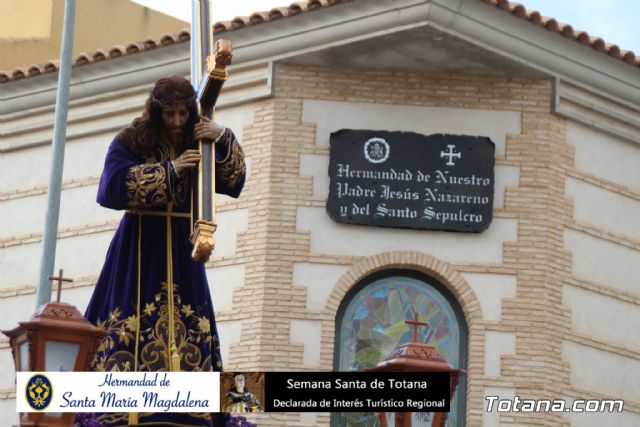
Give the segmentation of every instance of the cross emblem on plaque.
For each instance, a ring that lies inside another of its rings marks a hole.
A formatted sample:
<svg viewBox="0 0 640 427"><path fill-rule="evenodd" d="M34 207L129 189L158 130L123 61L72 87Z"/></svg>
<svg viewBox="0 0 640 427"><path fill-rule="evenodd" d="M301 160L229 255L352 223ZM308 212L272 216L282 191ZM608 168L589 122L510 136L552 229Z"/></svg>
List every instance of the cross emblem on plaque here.
<svg viewBox="0 0 640 427"><path fill-rule="evenodd" d="M446 164L448 166L454 166L453 158L458 158L459 160L462 156L462 152L454 152L453 150L455 149L455 145L451 144L447 145L448 149L448 152L442 151L440 153L440 158L448 157L448 160Z"/></svg>
<svg viewBox="0 0 640 427"><path fill-rule="evenodd" d="M414 315L414 320L405 320L405 323L409 325L413 325L413 337L412 342L417 342L417 338L418 328L420 326L426 326L430 325L426 322L419 322L418 319L418 314L417 311Z"/></svg>

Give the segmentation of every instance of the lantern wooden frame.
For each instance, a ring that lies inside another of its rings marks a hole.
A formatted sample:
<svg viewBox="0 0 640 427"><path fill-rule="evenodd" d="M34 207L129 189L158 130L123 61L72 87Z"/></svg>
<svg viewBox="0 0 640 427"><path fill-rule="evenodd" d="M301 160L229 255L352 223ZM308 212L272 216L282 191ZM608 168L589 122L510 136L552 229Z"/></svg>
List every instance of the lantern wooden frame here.
<svg viewBox="0 0 640 427"><path fill-rule="evenodd" d="M434 347L422 343L412 342L397 347L386 359L382 361L374 368L368 369L368 371L377 372L450 372L450 397L452 400L461 375L465 372L463 369L454 368L445 360L442 357ZM411 417L409 412L395 412L394 427L412 427ZM438 427L444 427L449 413L440 412L436 412L431 426ZM382 427L389 427L384 411L379 414Z"/></svg>
<svg viewBox="0 0 640 427"><path fill-rule="evenodd" d="M23 366L29 372L46 372L46 343L52 341L79 345L77 356L73 367L73 371L86 371L95 355L102 339L106 335L106 331L100 329L91 324L78 310L75 306L60 302L50 302L39 309L28 322L19 322L19 326L11 330L2 332L10 338L10 343L15 363L16 372L21 371ZM73 425L76 413L65 413L54 415L43 412L20 413L20 425L27 427L56 427ZM22 360L21 346L26 343L28 347L27 353L28 361ZM20 392L16 391L16 399Z"/></svg>

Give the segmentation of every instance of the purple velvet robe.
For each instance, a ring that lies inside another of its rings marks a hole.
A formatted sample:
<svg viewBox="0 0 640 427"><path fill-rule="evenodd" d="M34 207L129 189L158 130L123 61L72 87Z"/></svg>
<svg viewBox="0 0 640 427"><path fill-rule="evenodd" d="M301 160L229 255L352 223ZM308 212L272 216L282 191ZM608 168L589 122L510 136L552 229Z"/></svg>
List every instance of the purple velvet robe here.
<svg viewBox="0 0 640 427"><path fill-rule="evenodd" d="M106 339L102 342L92 363L92 369L100 371L169 371L169 312L167 278L167 259L172 259L175 343L180 357L180 371L221 371L222 365L213 307L203 263L193 261L191 257L190 228L190 179L188 171L177 176L169 161L176 157L168 145L145 160L133 154L129 148L116 139L110 144L99 186L97 200L101 206L118 210L126 210L108 250L105 262L86 312L87 319L109 333ZM226 130L220 142L216 143L216 192L238 197L245 181L245 166L243 153L232 131ZM210 414L139 414L139 425L155 422L169 422L181 425L212 426ZM103 414L98 418L106 425L128 425L128 413L116 414Z"/></svg>

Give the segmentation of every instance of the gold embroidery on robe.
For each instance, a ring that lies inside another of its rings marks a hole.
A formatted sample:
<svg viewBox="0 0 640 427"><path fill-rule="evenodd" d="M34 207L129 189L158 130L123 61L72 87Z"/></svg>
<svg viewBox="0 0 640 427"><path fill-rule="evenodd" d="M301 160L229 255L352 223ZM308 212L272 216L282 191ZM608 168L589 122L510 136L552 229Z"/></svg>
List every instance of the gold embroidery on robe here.
<svg viewBox="0 0 640 427"><path fill-rule="evenodd" d="M225 141L224 144L219 144L222 146L226 145L228 148L228 152L224 159L220 161L216 161L216 180L227 182L230 187L234 187L246 172L246 168L243 151L236 139L232 137L232 133L227 130L224 136Z"/></svg>
<svg viewBox="0 0 640 427"><path fill-rule="evenodd" d="M168 203L169 199L166 170L162 164L143 164L129 168L125 183L126 183L128 200L129 206L135 208L160 206Z"/></svg>
<svg viewBox="0 0 640 427"><path fill-rule="evenodd" d="M107 413L109 414L104 414L98 417L97 419L104 424L109 425L120 422L120 423L128 421L129 415L128 413ZM145 416L141 413L139 417Z"/></svg>
<svg viewBox="0 0 640 427"><path fill-rule="evenodd" d="M174 202L176 205L180 205L184 204L187 200L189 194L190 188L190 174L186 171L182 171L172 183L172 190L174 198Z"/></svg>
<svg viewBox="0 0 640 427"><path fill-rule="evenodd" d="M186 169L177 175L173 174L173 179L170 179L171 193L173 197L172 201L177 205L181 205L185 203L189 195L190 187L190 174ZM145 158L145 162L149 164L175 160L171 158L171 151L168 144L165 144L155 150L155 154L150 155Z"/></svg>
<svg viewBox="0 0 640 427"><path fill-rule="evenodd" d="M122 313L119 307L115 308L106 320L98 319L97 326L109 333L100 345L92 364L95 371L130 371L134 369L135 356L131 351L123 350L108 354L118 345L130 346L135 339L137 328L141 326L140 335L140 345L141 371L169 371L168 348L169 326L167 288L166 283L162 282L162 291L154 296L154 301L141 305L141 322L138 322L135 315L122 319ZM181 371L212 371L212 359L210 355L202 361L202 353L196 344L202 344L212 347L216 337L211 334L211 326L206 306L194 310L188 303L183 305L174 283L175 312L174 319L176 343L180 357ZM153 315L158 316L154 325L148 325Z"/></svg>

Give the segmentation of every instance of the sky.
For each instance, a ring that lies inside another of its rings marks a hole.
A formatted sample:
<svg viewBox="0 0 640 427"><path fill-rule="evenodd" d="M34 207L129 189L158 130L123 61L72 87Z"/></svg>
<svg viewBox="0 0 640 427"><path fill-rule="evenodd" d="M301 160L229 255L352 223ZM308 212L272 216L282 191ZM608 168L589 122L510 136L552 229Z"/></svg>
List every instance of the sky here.
<svg viewBox="0 0 640 427"><path fill-rule="evenodd" d="M542 15L555 18L558 22L571 24L574 30L585 30L592 36L602 37L606 42L619 45L622 49L631 50L640 56L640 25L636 22L640 16L640 0L517 0L529 10L538 10ZM237 16L245 16L258 11L267 11L274 7L288 6L293 0L211 0L214 21L230 20ZM176 17L187 22L191 20L191 0L134 0L135 2Z"/></svg>

